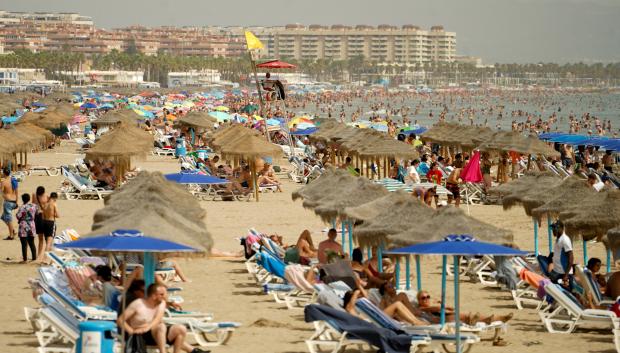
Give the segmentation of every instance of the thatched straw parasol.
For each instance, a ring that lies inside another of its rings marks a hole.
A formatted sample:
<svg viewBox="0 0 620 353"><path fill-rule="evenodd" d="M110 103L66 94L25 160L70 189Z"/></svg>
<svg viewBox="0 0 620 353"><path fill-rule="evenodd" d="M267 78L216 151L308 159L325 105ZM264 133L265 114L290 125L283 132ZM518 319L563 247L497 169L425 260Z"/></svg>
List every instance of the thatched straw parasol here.
<svg viewBox="0 0 620 353"><path fill-rule="evenodd" d="M95 213L94 220L97 224L115 215L115 213L122 213L132 208L134 201L140 204L157 203L167 205L192 220L200 221L205 217L206 213L200 206L198 202L186 189L175 183L169 181L159 172L141 172L134 179L128 182L121 188L104 199L105 205L111 207L112 212L107 212L108 207Z"/></svg>
<svg viewBox="0 0 620 353"><path fill-rule="evenodd" d="M97 160L112 161L115 166L117 181L120 183L126 171L130 170L132 159L143 159L152 149L153 143L152 136L148 134L144 135L142 131L135 128L125 127L113 130L105 135L90 149L86 153L86 160ZM146 135L150 136L147 139Z"/></svg>
<svg viewBox="0 0 620 353"><path fill-rule="evenodd" d="M555 195L544 204L532 210L532 216L540 220L545 215L556 217L562 211L573 205L579 204L587 197L591 196L597 192L588 185L585 179L573 176L564 180L561 184L551 190L548 194Z"/></svg>
<svg viewBox="0 0 620 353"><path fill-rule="evenodd" d="M565 206L559 214L559 218L564 222L566 228L567 234L575 237L580 234L586 241L594 238L601 239L611 229L620 226L620 190L615 189L613 190L589 193L577 201Z"/></svg>
<svg viewBox="0 0 620 353"><path fill-rule="evenodd" d="M384 196L389 193L383 186L375 183L363 177L357 178L354 183L349 184L349 188L343 188L321 199L320 205L313 210L323 221L328 222L338 217L343 215L345 207L360 205Z"/></svg>
<svg viewBox="0 0 620 353"><path fill-rule="evenodd" d="M449 206L440 209L429 217L423 218L423 222L417 224L404 232L388 237L388 242L394 247L401 247L423 242L430 242L442 240L446 236L450 234L470 234L476 239L480 241L495 243L511 246L514 244L513 234L508 231L480 221L472 217L466 215L461 209Z"/></svg>
<svg viewBox="0 0 620 353"><path fill-rule="evenodd" d="M203 253L199 255L206 255L213 245L213 241L210 235L207 231L204 223L198 224L181 215L171 208L163 205L151 204L145 204L141 207L135 208L126 213L122 213L101 223L93 224L93 235L107 234L118 229L136 229L149 236L179 243L198 249Z"/></svg>
<svg viewBox="0 0 620 353"><path fill-rule="evenodd" d="M257 174L255 162L256 158L268 157L280 157L283 153L282 149L276 145L269 142L262 138L249 133L248 135L231 141L227 144L221 147L222 156L239 156L249 161L251 176L252 174L254 194L256 201L259 201L257 178Z"/></svg>
<svg viewBox="0 0 620 353"><path fill-rule="evenodd" d="M386 210L393 206L393 203L411 200L412 195L402 190L399 190L395 192L391 192L384 196L363 204L347 207L343 210L342 215L345 218L358 221L368 221L373 219Z"/></svg>
<svg viewBox="0 0 620 353"><path fill-rule="evenodd" d="M512 131L500 131L502 132L497 132L488 140L484 142L477 148L484 151L512 151L528 155L541 155L551 157L559 157L559 152L555 150L546 143L535 136L525 136L520 133Z"/></svg>
<svg viewBox="0 0 620 353"><path fill-rule="evenodd" d="M614 256L614 261L619 261L620 259L620 252L618 251L620 248L620 226L616 227L609 230L606 235L607 241L606 246L607 244L608 249L611 249Z"/></svg>
<svg viewBox="0 0 620 353"><path fill-rule="evenodd" d="M489 193L502 195L501 203L505 210L509 209L518 204L522 204L525 198L545 191L559 185L562 179L549 172L529 172L522 177L496 187L490 189ZM525 211L529 215L531 215L531 210L528 206Z"/></svg>
<svg viewBox="0 0 620 353"><path fill-rule="evenodd" d="M353 235L361 246L374 246L389 243L389 236L400 233L412 228L417 228L426 219L436 212L416 198L410 196L396 199L391 205L385 208L375 217L357 226L353 231Z"/></svg>
<svg viewBox="0 0 620 353"><path fill-rule="evenodd" d="M333 171L324 173L320 178L297 191L293 193L293 201L301 196L304 200L302 205L306 208L313 209L320 205L322 199L326 198L344 188L348 188L350 185L354 185L356 181L356 177L354 177L344 170L331 170Z"/></svg>
<svg viewBox="0 0 620 353"><path fill-rule="evenodd" d="M177 120L175 123L181 125L185 125L196 128L203 129L212 129L214 124L217 120L216 118L212 117L205 112L191 111L191 112Z"/></svg>

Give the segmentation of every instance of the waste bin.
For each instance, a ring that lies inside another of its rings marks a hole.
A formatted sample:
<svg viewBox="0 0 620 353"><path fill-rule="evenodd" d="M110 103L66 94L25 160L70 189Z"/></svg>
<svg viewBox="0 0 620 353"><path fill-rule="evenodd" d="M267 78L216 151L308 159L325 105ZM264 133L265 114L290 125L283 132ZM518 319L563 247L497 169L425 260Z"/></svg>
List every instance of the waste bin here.
<svg viewBox="0 0 620 353"><path fill-rule="evenodd" d="M114 322L110 321L86 321L79 324L80 335L78 338L76 345L76 353L113 353L114 341L114 334L116 331L116 326Z"/></svg>

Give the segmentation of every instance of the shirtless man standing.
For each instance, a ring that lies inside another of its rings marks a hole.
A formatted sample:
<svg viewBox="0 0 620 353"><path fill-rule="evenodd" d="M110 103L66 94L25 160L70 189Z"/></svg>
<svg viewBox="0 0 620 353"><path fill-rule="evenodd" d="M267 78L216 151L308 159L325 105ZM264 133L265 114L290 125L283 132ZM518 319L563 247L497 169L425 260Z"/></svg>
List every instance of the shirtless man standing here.
<svg viewBox="0 0 620 353"><path fill-rule="evenodd" d="M57 192L52 192L49 197L48 201L42 208L43 214L41 224L42 229L36 231L43 233L46 242L44 253L50 251L52 247L55 230L55 219L59 218L59 215L56 202L58 198ZM39 262L43 260L44 256L40 254Z"/></svg>
<svg viewBox="0 0 620 353"><path fill-rule="evenodd" d="M10 240L15 239L15 229L13 225L13 218L12 211L17 209L17 199L18 191L17 180L11 177L11 170L8 168L3 168L3 178L0 184L2 191L3 201L3 212L1 218L6 224L8 228L9 234L4 240Z"/></svg>

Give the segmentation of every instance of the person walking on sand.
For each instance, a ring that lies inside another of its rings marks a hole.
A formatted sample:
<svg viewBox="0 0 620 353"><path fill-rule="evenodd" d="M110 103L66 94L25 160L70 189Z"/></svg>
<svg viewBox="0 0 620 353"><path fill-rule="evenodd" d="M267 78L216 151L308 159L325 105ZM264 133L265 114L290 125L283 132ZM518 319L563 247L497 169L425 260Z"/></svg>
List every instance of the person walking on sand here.
<svg viewBox="0 0 620 353"><path fill-rule="evenodd" d="M13 217L12 212L17 208L18 180L11 176L11 171L7 166L3 170L3 178L0 184L2 191L3 201L3 210L1 218L4 221L8 228L9 234L4 240L11 240L15 239L15 229L13 225Z"/></svg>
<svg viewBox="0 0 620 353"><path fill-rule="evenodd" d="M58 197L57 192L52 192L49 197L48 201L43 208L43 218L41 222L42 230L43 234L45 238L46 245L43 254L39 254L39 261L43 261L45 252L50 251L52 247L55 230L55 221L59 216L56 202Z"/></svg>
<svg viewBox="0 0 620 353"><path fill-rule="evenodd" d="M22 255L23 263L27 263L27 247L29 247L31 252L31 260L34 261L37 259L37 253L34 241L34 237L36 233L35 222L35 217L38 210L38 206L30 202L30 194L24 194L21 196L23 204L18 210L16 216L18 223L18 234L21 244Z"/></svg>

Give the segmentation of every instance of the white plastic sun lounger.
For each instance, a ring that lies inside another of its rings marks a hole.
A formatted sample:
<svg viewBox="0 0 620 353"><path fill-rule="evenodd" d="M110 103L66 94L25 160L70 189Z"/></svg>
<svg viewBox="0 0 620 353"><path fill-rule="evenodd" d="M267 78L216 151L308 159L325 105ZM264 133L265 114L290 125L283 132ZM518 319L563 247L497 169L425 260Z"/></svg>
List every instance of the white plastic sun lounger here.
<svg viewBox="0 0 620 353"><path fill-rule="evenodd" d="M616 317L615 313L607 310L591 309L584 309L578 301L572 295L559 285L555 284L550 284L545 287L546 293L552 297L555 302L549 305L541 311L539 311L539 315L544 325L549 332L554 333L570 333L574 331L576 327L586 323L608 323L615 329L620 329L620 318Z"/></svg>

